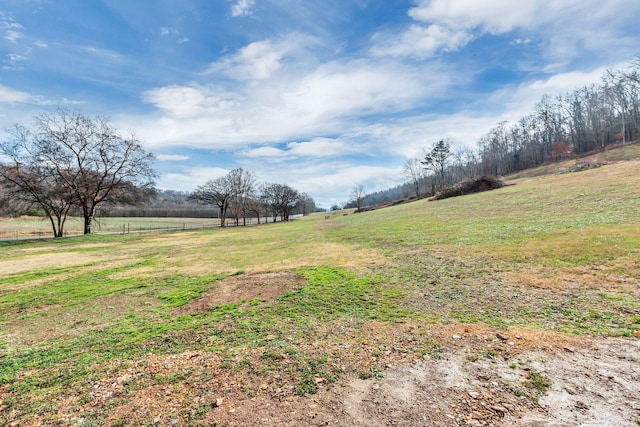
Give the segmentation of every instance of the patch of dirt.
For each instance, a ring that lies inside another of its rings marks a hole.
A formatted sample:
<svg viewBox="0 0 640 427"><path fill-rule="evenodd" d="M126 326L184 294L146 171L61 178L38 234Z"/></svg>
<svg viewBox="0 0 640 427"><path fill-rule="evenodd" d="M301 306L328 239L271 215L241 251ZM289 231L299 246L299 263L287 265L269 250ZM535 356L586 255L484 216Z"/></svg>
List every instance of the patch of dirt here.
<svg viewBox="0 0 640 427"><path fill-rule="evenodd" d="M586 338L523 328L504 331L480 324L460 325L389 324L370 322L356 327L345 323L336 323L326 329L312 331L305 341L290 341L286 336L266 339L263 347L241 349L235 354L201 351L169 355L149 355L136 362L113 361L104 367L104 376L87 385L88 390L80 402L81 395L72 394L51 403L52 413L43 412L34 418L33 423L82 425L101 420L106 425L125 425L322 426L579 426L635 426L640 416L640 339ZM301 396L296 393L305 361L321 359L326 362L327 371L341 372L336 381L317 375L313 378L319 393ZM543 379L541 390L534 389L535 379ZM6 398L8 390L0 386L0 397ZM296 353L279 350L294 345ZM9 413L9 420L20 416Z"/></svg>
<svg viewBox="0 0 640 427"><path fill-rule="evenodd" d="M543 267L522 267L517 271L511 271L503 275L509 283L514 285L561 291L574 290L608 291L628 293L640 298L640 289L637 285L637 279L630 274L624 274L615 270L625 268L625 262L619 261L613 266L592 266L588 268L574 267L557 270Z"/></svg>
<svg viewBox="0 0 640 427"><path fill-rule="evenodd" d="M243 274L227 278L218 282L216 287L206 292L198 298L191 301L187 304L174 310L173 315L180 315L207 312L224 305L244 302L249 305L251 302L270 303L290 291L298 289L306 285L307 281L304 277L290 272L275 272L277 273Z"/></svg>
<svg viewBox="0 0 640 427"><path fill-rule="evenodd" d="M434 425L461 426L576 426L581 425L614 426L633 426L640 417L640 345L638 341L607 339L594 342L589 346L578 350L567 347L558 351L529 351L510 357L500 355L470 359L469 348L460 347L444 354L441 360L427 360L389 370L381 381L354 380L338 394L355 425L411 426ZM537 374L549 380L549 389L541 396L528 385Z"/></svg>

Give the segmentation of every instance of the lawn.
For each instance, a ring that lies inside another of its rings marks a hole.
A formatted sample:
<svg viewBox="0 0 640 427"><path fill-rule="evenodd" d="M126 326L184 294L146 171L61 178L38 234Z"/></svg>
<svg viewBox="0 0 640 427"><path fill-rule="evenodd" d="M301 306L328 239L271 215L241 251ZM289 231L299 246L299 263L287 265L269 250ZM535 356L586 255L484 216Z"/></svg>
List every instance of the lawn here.
<svg viewBox="0 0 640 427"><path fill-rule="evenodd" d="M155 392L170 390L183 400L173 404L173 414L186 425L207 425L213 405L201 399L215 387L233 389L250 397L263 392L263 383L296 395L313 394L321 384L335 384L347 375L376 376L384 369L386 348L401 348L408 352L437 355L441 344L427 336L407 343L396 336L397 324L437 325L472 324L547 331L574 336L633 336L640 325L640 164L633 159L581 172L519 177L500 190L438 201L422 201L361 214L319 214L291 222L241 228L192 230L149 234L95 235L43 241L0 242L0 424L14 420L117 425L126 409L139 408L141 426ZM177 368L171 358L183 355L200 362ZM375 342L365 336L372 328L391 331ZM205 298L218 297L228 289L234 291L203 309ZM254 290L244 296L243 286Z"/></svg>

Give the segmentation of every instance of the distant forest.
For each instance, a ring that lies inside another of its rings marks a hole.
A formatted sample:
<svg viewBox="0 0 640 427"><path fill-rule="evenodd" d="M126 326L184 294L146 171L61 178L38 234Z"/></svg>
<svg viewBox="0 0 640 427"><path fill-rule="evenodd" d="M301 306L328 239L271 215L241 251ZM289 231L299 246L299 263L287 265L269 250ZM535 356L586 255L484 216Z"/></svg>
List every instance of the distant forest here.
<svg viewBox="0 0 640 427"><path fill-rule="evenodd" d="M471 178L477 178L485 175L500 176L545 164L604 150L615 144L623 144L637 139L640 128L640 56L624 70L608 70L602 77L600 83L577 88L570 92L553 97L545 94L535 106L534 111L513 123L500 122L476 142L477 149L462 148L452 152L448 150L451 142L445 139L425 148L424 156L406 160L405 170L408 182L389 189L368 194L364 198L364 205L373 206L413 197L418 198L432 195L440 188ZM349 201L344 207L355 207L355 201ZM429 156L440 155L435 162Z"/></svg>

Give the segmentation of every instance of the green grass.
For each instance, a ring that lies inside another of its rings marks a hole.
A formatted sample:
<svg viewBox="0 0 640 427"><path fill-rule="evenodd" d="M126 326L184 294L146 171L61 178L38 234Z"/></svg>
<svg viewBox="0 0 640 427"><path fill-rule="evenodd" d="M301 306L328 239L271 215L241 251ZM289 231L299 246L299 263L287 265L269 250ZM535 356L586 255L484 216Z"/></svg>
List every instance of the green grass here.
<svg viewBox="0 0 640 427"><path fill-rule="evenodd" d="M25 420L55 411L49 402L69 395L88 400L90 382L108 375L108 363L133 363L149 355L178 354L189 350L220 353L224 368L237 372L252 371L251 360L240 356L252 348L260 353L260 377L287 369L298 378L294 391L301 395L317 392L318 378L331 383L343 374L330 359L339 355L321 349L344 341L351 331L364 331L373 321L393 325L404 322L436 323L479 322L503 328L527 327L572 334L632 336L640 323L640 189L639 162L628 161L578 173L533 177L528 175L508 182L512 185L496 191L434 202L422 201L357 215L316 215L297 221L266 226L138 235L95 235L48 241L0 243L0 404L9 408L0 417L3 424L10 410L19 410ZM306 279L306 284L269 302L261 298L231 302L204 313L176 315L174 311L210 290L214 292L225 277L279 271L294 272ZM140 378L130 386L178 385L191 380L188 372L182 375L160 373L152 378ZM406 351L440 357L441 343L427 338L414 342ZM376 366L353 371L370 379L382 374ZM545 378L531 378L530 388L540 394ZM202 403L190 416L201 420L209 407ZM105 406L94 414L98 420L109 412ZM348 345L339 351L358 351ZM311 352L312 341L320 344Z"/></svg>

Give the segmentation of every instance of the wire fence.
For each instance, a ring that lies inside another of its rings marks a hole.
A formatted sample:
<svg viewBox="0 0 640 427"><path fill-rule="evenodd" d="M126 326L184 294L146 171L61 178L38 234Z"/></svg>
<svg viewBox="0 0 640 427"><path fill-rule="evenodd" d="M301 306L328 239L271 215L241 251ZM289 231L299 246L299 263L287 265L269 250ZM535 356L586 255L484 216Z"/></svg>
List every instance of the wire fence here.
<svg viewBox="0 0 640 427"><path fill-rule="evenodd" d="M98 218L92 226L92 234L127 234L161 232L170 232L216 228L221 228L220 220L215 218L114 218ZM12 219L0 221L0 241L36 240L54 238L50 223L46 220L29 218L30 219ZM74 218L65 227L62 237L71 237L83 235L83 228L79 225L80 219ZM238 226L251 226L275 222L281 222L279 218L268 217L259 219L255 218L240 219ZM237 226L233 218L226 218L224 228ZM290 221L301 217L303 215L291 215Z"/></svg>

